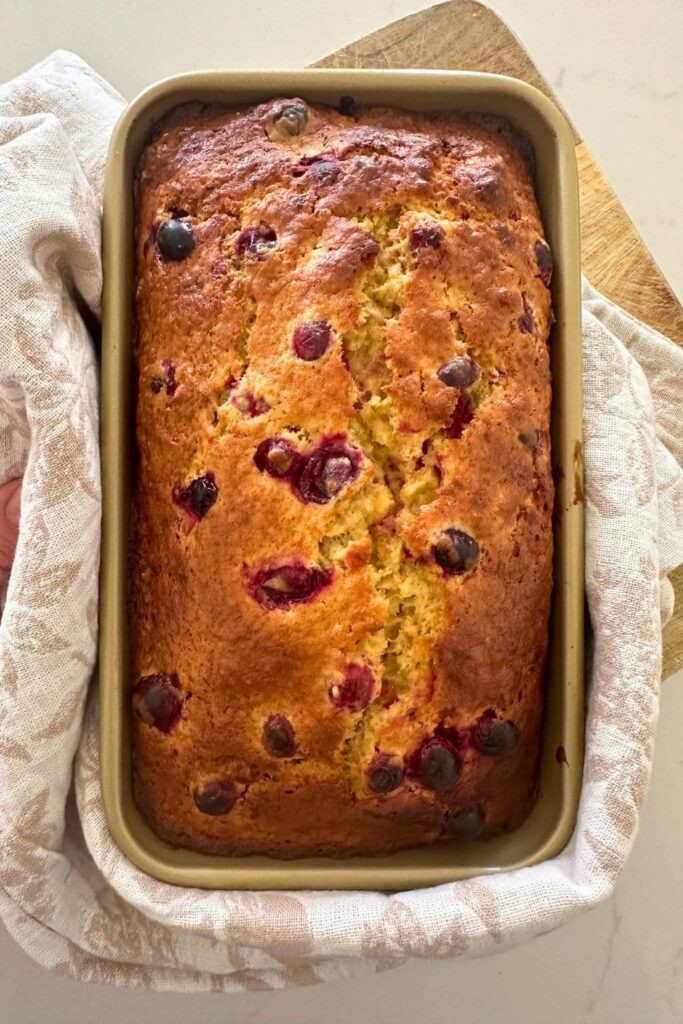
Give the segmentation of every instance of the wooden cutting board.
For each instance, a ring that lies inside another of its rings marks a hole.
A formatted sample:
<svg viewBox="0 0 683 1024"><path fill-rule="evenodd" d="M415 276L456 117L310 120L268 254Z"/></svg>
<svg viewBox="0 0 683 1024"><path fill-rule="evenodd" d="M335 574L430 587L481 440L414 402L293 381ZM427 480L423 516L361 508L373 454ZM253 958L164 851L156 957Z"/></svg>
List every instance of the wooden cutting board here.
<svg viewBox="0 0 683 1024"><path fill-rule="evenodd" d="M473 0L451 0L400 20L355 42L318 62L317 66L373 68L421 68L487 71L514 76L531 83L562 106L518 39L493 11ZM574 128L581 192L582 270L597 288L635 316L649 324L683 347L683 310L616 196L582 141ZM663 679L683 666L683 570L683 566L672 576L676 594L676 613L664 631Z"/></svg>

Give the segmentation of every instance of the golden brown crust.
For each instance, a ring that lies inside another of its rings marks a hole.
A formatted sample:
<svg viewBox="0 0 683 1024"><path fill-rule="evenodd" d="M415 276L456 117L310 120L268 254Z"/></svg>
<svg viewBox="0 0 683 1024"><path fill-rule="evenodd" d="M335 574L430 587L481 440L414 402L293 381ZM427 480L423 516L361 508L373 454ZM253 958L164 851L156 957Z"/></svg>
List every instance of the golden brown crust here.
<svg viewBox="0 0 683 1024"><path fill-rule="evenodd" d="M489 834L516 824L533 799L540 740L543 676L551 585L550 377L547 341L552 316L543 231L524 148L503 122L360 108L353 118L297 100L275 100L247 110L180 107L160 127L141 157L137 178L136 299L138 374L136 519L132 579L135 792L138 804L158 834L171 843L212 853L266 853L280 857L382 852L434 841L449 832L458 812L478 810ZM297 327L313 321L327 324L329 347L319 359L298 358L292 341ZM159 228L169 217L190 227L195 246L184 259L160 254ZM478 377L467 389L447 386L436 373L458 355L476 361ZM435 560L435 544L453 558L446 529L465 532L466 571L454 575ZM256 463L257 448L276 437L287 443L273 456L299 467L281 478ZM307 601L280 603L306 569L316 569L319 588ZM161 676L167 717L159 728L143 704ZM218 778L223 814L206 814L199 794ZM198 479L210 493L201 518L194 515L189 486ZM287 104L295 106L294 124L303 130L287 134L278 115ZM373 793L368 780L381 761L383 784L393 791ZM321 465L343 474L321 483ZM262 231L251 249L246 229Z"/></svg>

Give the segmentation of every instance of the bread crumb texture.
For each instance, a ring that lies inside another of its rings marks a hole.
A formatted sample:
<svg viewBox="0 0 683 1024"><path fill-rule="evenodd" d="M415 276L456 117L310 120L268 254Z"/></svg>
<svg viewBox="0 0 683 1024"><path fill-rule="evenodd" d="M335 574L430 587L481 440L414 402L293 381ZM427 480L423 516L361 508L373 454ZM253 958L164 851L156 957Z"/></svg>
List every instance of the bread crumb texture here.
<svg viewBox="0 0 683 1024"><path fill-rule="evenodd" d="M530 154L504 120L357 107L349 115L289 97L240 110L191 105L176 109L158 128L140 158L136 182L136 283L137 451L131 577L131 694L134 728L134 789L139 806L157 833L173 845L218 854L263 853L278 857L388 852L441 839L492 835L519 824L532 804L536 787L552 569L549 334L551 260L534 194Z"/></svg>

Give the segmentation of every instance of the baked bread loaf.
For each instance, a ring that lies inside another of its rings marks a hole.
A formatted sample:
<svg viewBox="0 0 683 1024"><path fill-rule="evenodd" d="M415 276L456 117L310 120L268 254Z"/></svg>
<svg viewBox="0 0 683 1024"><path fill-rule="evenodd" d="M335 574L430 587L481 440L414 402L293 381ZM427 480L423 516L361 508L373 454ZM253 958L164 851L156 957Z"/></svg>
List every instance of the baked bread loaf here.
<svg viewBox="0 0 683 1024"><path fill-rule="evenodd" d="M194 105L178 108L160 125L140 158L137 178L136 283L137 449L131 593L134 795L155 833L173 845L216 854L264 853L279 857L383 853L448 837L490 835L520 823L534 801L539 754L552 567L549 333L551 260L534 194L530 153L503 120L356 107L346 98L338 111L292 98L238 110Z"/></svg>

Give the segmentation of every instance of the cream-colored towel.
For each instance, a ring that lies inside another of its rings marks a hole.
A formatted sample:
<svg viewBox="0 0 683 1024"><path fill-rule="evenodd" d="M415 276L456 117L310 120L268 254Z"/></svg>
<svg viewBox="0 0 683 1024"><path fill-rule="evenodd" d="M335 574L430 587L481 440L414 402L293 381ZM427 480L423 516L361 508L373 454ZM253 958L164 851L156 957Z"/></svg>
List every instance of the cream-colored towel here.
<svg viewBox="0 0 683 1024"><path fill-rule="evenodd" d="M524 870L390 896L377 893L250 893L186 890L154 881L127 861L107 833L99 793L96 697L84 709L96 651L100 499L97 408L97 355L81 321L75 295L97 316L101 291L100 224L103 171L108 138L123 101L90 68L69 53L58 53L0 91L0 480L24 474L20 543L0 627L0 917L20 945L43 965L76 978L186 990L233 989L298 985L400 962L411 956L479 955L548 930L611 893L632 844L651 763L661 665L661 625L672 609L672 590L664 576L683 560L683 352L584 285L584 342L587 589L592 628L586 768L577 830L568 848L555 860Z"/></svg>

